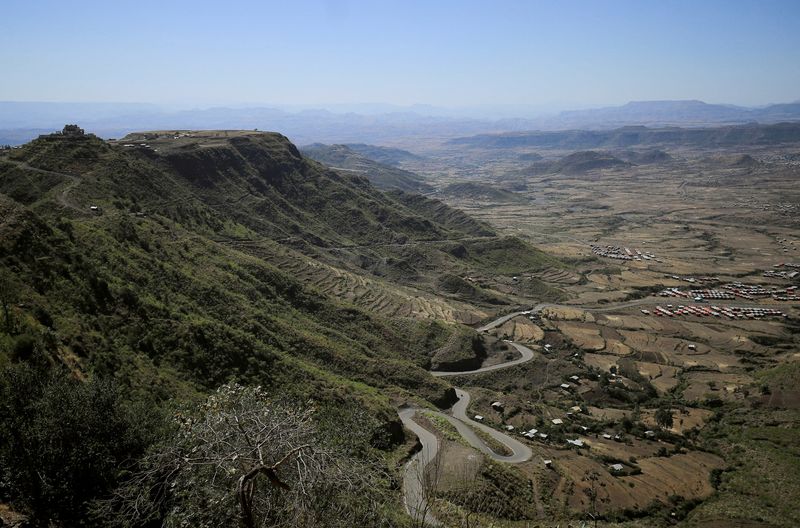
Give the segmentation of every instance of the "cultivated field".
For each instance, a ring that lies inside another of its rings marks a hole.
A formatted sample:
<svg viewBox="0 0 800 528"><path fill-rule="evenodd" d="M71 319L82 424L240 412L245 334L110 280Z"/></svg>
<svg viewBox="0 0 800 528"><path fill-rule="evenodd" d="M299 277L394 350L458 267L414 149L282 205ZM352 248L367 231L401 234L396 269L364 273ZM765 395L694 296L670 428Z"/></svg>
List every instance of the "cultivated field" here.
<svg viewBox="0 0 800 528"><path fill-rule="evenodd" d="M441 198L508 235L520 237L571 264L568 273L536 276L565 293L557 305L513 318L492 331L498 337L529 343L539 356L527 364L464 379L473 397L471 409L491 425L520 432L537 429L528 441L536 455L520 468L535 490L534 512L539 522L584 516L594 508L609 521L649 515L651 520L670 519L698 526L795 526L800 518L775 501L800 500L800 477L790 468L797 468L797 456L776 449L770 438L797 429L800 422L797 361L800 357L800 301L792 297L792 286L800 283L800 232L798 166L782 162L790 147L762 147L733 151L671 150L672 161L574 174L524 174L519 160L525 149L452 151L447 145L427 145L427 158L404 167L436 178L437 187L468 179L515 192L522 200L496 200L446 195ZM705 299L687 292L721 288L730 283L790 292L746 298ZM770 481L772 474L783 488L762 483L751 514L735 505L742 497L744 480ZM659 297L664 288L677 288L684 297ZM556 159L567 152L540 150L545 159ZM730 306L745 307L744 315L724 315ZM529 307L548 299L528 294ZM684 305L694 306L705 314L678 310ZM504 404L500 413L489 404L498 400ZM771 408L769 420L759 409ZM566 440L582 440L580 448ZM727 440L738 430L734 445Z"/></svg>

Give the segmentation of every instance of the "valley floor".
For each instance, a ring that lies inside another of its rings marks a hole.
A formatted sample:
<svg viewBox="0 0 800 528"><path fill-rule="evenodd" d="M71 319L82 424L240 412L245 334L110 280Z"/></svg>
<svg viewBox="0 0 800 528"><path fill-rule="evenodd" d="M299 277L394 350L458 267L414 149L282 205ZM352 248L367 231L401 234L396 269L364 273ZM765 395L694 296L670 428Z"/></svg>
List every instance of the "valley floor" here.
<svg viewBox="0 0 800 528"><path fill-rule="evenodd" d="M561 302L533 307L540 299L529 295L532 310L506 317L486 330L490 335L525 344L537 354L531 362L453 380L472 394L469 415L526 443L534 455L513 472L531 487L518 490L526 505L511 508L512 498L497 499L504 504L480 505L487 517L506 517L508 526L553 525L600 515L607 524L642 525L731 526L795 526L800 520L791 505L800 500L799 447L789 439L800 429L800 301L796 289L800 268L800 192L796 186L797 166L776 161L784 158L782 149L754 148L747 151L758 162L744 167L709 162L709 157L734 156L737 152L676 151L671 163L592 171L578 175L520 176L515 156L524 152L457 152L445 148L429 150L426 161L404 167L437 176L436 187L467 180L514 191L515 197L441 195L446 202L490 224L502 234L520 237L573 265L569 272L544 276L541 272L491 279L513 285L534 276L566 293ZM434 478L441 487L436 516L458 523L474 505L457 498L465 471L497 487L500 481L465 462L475 455L440 424L446 469Z"/></svg>

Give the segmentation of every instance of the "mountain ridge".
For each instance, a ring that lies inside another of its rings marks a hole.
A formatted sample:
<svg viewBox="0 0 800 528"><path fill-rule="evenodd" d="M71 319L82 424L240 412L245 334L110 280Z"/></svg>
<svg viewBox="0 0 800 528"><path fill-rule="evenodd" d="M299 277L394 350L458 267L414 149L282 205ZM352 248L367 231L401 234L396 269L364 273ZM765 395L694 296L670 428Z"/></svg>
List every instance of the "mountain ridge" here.
<svg viewBox="0 0 800 528"><path fill-rule="evenodd" d="M699 128L687 128L673 127L651 128L643 126L628 126L607 130L534 131L495 134L484 134L450 139L447 144L476 148L515 148L522 147L588 149L609 148L626 148L640 145L649 147L670 145L675 146L687 146L710 147L745 145L768 145L800 142L800 123L778 123L770 125L754 124Z"/></svg>
<svg viewBox="0 0 800 528"><path fill-rule="evenodd" d="M220 374L266 385L309 377L322 393L343 387L390 415L388 398L375 398L373 388L384 388L401 397L408 388L437 404L446 404L452 396L447 385L428 375L429 352L460 326L436 321L449 311L473 323L488 314L457 299L439 299L434 288L441 273L494 268L496 257L507 254L508 271L559 264L519 240L498 238L490 228L441 203L421 196L377 191L364 177L342 174L302 157L298 149L281 134L246 131L169 131L137 133L115 142L65 130L65 134L45 135L19 149L0 151L0 207L3 211L0 273L22 302L17 310L21 331L40 332L31 311L45 313L56 339L36 345L59 361L68 361L76 371L114 372L135 386L158 383L165 399L180 391L204 390L224 381ZM316 282L313 269L356 280L354 296L333 288L323 293ZM402 316L393 308L383 315L388 303L412 303ZM413 307L430 303L430 314L416 312ZM298 265L306 271L294 277ZM486 304L498 302L487 294Z"/></svg>
<svg viewBox="0 0 800 528"><path fill-rule="evenodd" d="M404 191L423 193L432 191L433 187L417 174L392 166L381 163L345 145L326 145L317 143L301 147L302 154L334 169L343 170L362 174L368 178L373 185L382 190L394 189ZM381 151L376 148L370 149L365 145L360 148L364 151L375 153ZM395 149L400 152L405 152Z"/></svg>
<svg viewBox="0 0 800 528"><path fill-rule="evenodd" d="M61 103L0 102L0 144L20 144L34 138L43 130L56 130L64 121L83 122L85 128L106 138L123 136L134 131L152 129L279 129L299 144L309 144L314 142L356 144L363 143L394 143L403 138L459 137L468 134L497 133L533 130L606 129L632 125L661 126L704 126L747 123L754 121L766 123L800 120L800 102L773 104L758 108L747 108L730 105L719 105L691 101L632 101L625 105L581 110L566 110L556 114L539 113L535 116L522 111L515 117L505 109L494 114L485 109L478 113L442 111L424 105L375 113L334 111L323 109L295 109L253 105L246 107L211 107L195 109L173 109L144 104L114 105L95 103Z"/></svg>

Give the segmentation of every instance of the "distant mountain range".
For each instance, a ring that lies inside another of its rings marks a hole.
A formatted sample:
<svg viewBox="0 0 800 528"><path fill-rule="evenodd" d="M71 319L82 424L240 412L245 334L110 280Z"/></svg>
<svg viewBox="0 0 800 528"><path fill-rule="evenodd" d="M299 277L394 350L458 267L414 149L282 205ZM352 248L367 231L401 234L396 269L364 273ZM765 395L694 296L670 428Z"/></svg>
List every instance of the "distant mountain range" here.
<svg viewBox="0 0 800 528"><path fill-rule="evenodd" d="M453 139L449 143L454 146L493 149L500 148L511 149L525 147L571 149L617 149L638 146L668 146L719 147L745 145L766 145L800 142L800 122L796 123L754 124L697 128L628 126L610 130L582 130L518 132L498 134L485 134Z"/></svg>
<svg viewBox="0 0 800 528"><path fill-rule="evenodd" d="M711 104L695 100L681 101L644 101L630 102L622 106L594 109L562 112L552 120L553 126L560 128L609 128L632 125L667 125L698 126L712 124L740 124L749 122L770 123L782 121L791 121L800 119L800 102L785 104L776 104L761 108L748 108L729 105Z"/></svg>
<svg viewBox="0 0 800 528"><path fill-rule="evenodd" d="M472 113L418 105L406 108L386 106L383 113L332 111L324 109L286 109L271 107L218 107L195 109L173 109L146 104L0 102L0 144L21 144L45 132L59 129L67 122L78 123L87 130L105 138L120 137L135 130L182 129L241 129L280 130L297 143L360 143L385 144L404 139L450 138L468 135L536 130L547 131L576 129L602 130L641 125L653 127L668 126L691 127L744 124L754 122L766 124L787 121L800 121L800 102L772 105L760 108L749 108L692 101L641 101L613 107L569 111L537 117L508 117L509 108L497 109L496 118L476 117ZM379 105L368 109L375 112L385 107ZM480 115L490 115L488 109Z"/></svg>

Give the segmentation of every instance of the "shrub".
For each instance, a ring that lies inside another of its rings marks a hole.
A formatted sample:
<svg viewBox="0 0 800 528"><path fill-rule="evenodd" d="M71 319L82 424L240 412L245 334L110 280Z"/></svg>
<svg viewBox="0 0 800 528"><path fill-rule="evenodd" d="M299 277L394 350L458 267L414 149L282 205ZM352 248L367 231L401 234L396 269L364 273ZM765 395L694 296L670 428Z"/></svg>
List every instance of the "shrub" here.
<svg viewBox="0 0 800 528"><path fill-rule="evenodd" d="M73 524L85 521L88 502L109 492L116 483L118 477L134 457L140 456L152 439L158 422L152 412L123 402L120 391L114 383L102 380L80 382L64 370L37 370L25 364L18 364L7 368L0 375L0 420L3 424L0 434L0 469L4 477L0 487L1 495L19 508L29 511L35 524Z"/></svg>

